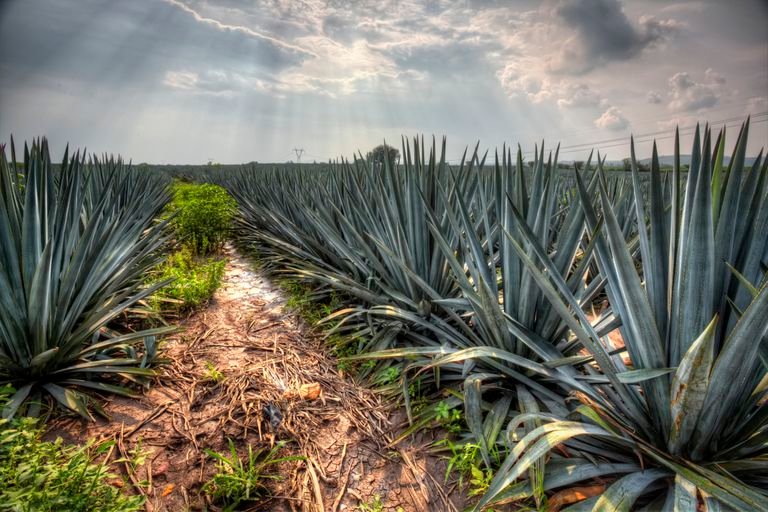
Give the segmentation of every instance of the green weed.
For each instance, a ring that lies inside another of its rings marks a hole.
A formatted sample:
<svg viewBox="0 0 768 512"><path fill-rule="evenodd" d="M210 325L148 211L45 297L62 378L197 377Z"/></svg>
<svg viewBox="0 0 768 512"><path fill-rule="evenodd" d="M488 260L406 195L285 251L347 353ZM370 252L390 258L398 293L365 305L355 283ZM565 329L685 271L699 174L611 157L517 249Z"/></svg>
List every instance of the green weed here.
<svg viewBox="0 0 768 512"><path fill-rule="evenodd" d="M41 441L42 429L37 419L23 417L10 420L0 418L0 509L24 512L54 512L59 511L86 512L95 510L107 512L131 512L143 509L144 498L140 496L127 496L107 482L119 478L111 472L107 463L95 461L110 450L115 443L111 441L97 445L92 443L79 447L64 445L61 439L51 442ZM5 395L9 388L4 388L0 393ZM2 399L0 405L5 405Z"/></svg>
<svg viewBox="0 0 768 512"><path fill-rule="evenodd" d="M381 496L377 493L372 499L366 502L359 502L358 508L359 512L383 512L383 502Z"/></svg>
<svg viewBox="0 0 768 512"><path fill-rule="evenodd" d="M268 451L264 449L256 450L249 446L246 461L241 460L236 451L234 444L230 438L229 442L230 452L227 456L207 449L204 451L217 462L218 472L203 487L203 491L226 511L236 510L240 504L257 500L266 496L269 491L266 483L271 480L280 480L280 476L270 471L271 467L284 462L305 459L299 456L278 457L278 452L283 448L284 443L279 443Z"/></svg>
<svg viewBox="0 0 768 512"><path fill-rule="evenodd" d="M212 363L209 361L205 361L205 376L206 380L216 383L221 383L225 378L224 374Z"/></svg>
<svg viewBox="0 0 768 512"><path fill-rule="evenodd" d="M463 419L463 414L459 408L451 408L446 402L442 401L436 405L435 412L435 418L440 425L446 430L451 433L457 434L463 431L465 427Z"/></svg>

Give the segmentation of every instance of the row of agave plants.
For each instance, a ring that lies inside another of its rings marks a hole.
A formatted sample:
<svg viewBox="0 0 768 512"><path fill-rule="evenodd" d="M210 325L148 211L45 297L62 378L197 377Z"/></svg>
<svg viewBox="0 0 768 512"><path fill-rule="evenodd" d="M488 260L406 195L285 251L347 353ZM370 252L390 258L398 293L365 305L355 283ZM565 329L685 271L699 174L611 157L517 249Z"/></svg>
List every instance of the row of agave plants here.
<svg viewBox="0 0 768 512"><path fill-rule="evenodd" d="M125 315L138 308L141 301L167 282L147 286L145 274L163 258L160 249L170 235L166 221L156 220L168 200L167 180L134 170L115 157L87 157L83 151L70 155L67 150L60 165L52 164L45 138L24 146L23 159L17 160L15 146L0 147L0 385L10 385L15 391L2 413L6 419L20 413L37 415L50 396L63 406L89 418L91 409L100 410L89 393L114 393L131 395L135 384L145 383L154 373L150 367L157 356L157 337L172 329L165 327L136 331L124 322Z"/></svg>
<svg viewBox="0 0 768 512"><path fill-rule="evenodd" d="M541 506L549 491L601 479L610 483L604 492L570 507L574 510L728 510L768 510L768 300L768 160L745 166L749 120L740 131L729 163L724 166L725 134L696 129L689 169L680 168L679 136L675 140L675 164L671 170L660 170L655 145L649 172L639 170L632 145L631 174L607 171L599 155L580 169L561 169L557 155L537 147L532 165L506 147L492 156L467 151L458 166L445 163L445 144L402 141L403 162L377 164L360 159L335 163L322 170L297 168L245 170L222 180L240 204L239 235L243 242L256 248L268 267L313 284L317 296L332 292L345 298L345 305L326 319L335 334L353 343L359 357L402 368L401 385L407 406L409 382L453 391L451 406L463 406L467 429L463 440L479 444L482 461L496 473L476 509L531 497ZM618 330L622 344L607 335Z"/></svg>

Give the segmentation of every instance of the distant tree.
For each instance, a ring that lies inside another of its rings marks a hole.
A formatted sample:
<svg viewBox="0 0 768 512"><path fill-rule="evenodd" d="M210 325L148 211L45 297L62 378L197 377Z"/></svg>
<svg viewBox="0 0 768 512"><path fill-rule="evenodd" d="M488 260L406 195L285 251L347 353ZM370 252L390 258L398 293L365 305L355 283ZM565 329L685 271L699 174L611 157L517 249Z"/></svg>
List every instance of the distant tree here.
<svg viewBox="0 0 768 512"><path fill-rule="evenodd" d="M377 146L370 151L366 154L367 159L376 162L383 163L386 154L388 154L390 161L396 163L399 161L400 154L398 149L391 146L387 146L383 144L378 146Z"/></svg>

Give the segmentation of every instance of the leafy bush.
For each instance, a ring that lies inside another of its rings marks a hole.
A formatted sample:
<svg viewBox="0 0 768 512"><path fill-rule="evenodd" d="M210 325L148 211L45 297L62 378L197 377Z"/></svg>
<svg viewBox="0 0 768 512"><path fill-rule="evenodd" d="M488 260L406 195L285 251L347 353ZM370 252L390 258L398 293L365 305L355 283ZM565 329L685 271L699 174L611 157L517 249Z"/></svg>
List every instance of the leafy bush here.
<svg viewBox="0 0 768 512"><path fill-rule="evenodd" d="M174 185L174 197L168 208L169 212L173 214L173 225L178 236L198 254L206 254L219 251L231 229L231 225L236 209L236 203L223 187L211 184L196 184L179 182Z"/></svg>
<svg viewBox="0 0 768 512"><path fill-rule="evenodd" d="M202 306L208 301L219 286L223 276L226 260L213 257L209 258L195 257L188 246L183 246L180 250L170 254L165 262L159 266L155 280L159 282L166 282L172 278L171 282L156 292L151 301L152 307L164 313L176 313Z"/></svg>
<svg viewBox="0 0 768 512"><path fill-rule="evenodd" d="M105 462L95 462L96 458L111 448L113 442L96 445L90 443L82 447L65 446L60 438L53 442L41 441L42 430L37 419L18 418L13 420L0 419L0 509L27 512L83 511L126 512L141 510L144 499L140 496L127 496L107 482L116 478Z"/></svg>

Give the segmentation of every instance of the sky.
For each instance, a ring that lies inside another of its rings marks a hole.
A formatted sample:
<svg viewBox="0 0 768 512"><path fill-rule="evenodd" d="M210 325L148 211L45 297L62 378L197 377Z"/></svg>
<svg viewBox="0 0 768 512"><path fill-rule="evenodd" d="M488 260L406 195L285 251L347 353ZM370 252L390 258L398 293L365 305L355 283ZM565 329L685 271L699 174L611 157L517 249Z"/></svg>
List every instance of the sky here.
<svg viewBox="0 0 768 512"><path fill-rule="evenodd" d="M758 0L709 1L527 0L259 0L0 0L0 141L48 136L56 158L67 144L99 153L118 153L135 163L282 162L296 159L295 148L304 148L303 161L322 161L367 150L385 140L399 146L402 135L448 136L448 159L456 161L467 144L492 150L504 144L521 144L528 155L543 138L547 149L561 142L561 160L581 159L592 146L616 160L628 155L629 134L637 136L639 157L650 156L652 137L657 136L661 154L670 154L674 126L682 127L684 154L695 122L725 125L732 144L741 120L752 114L749 151L753 155L768 143L768 2Z"/></svg>

